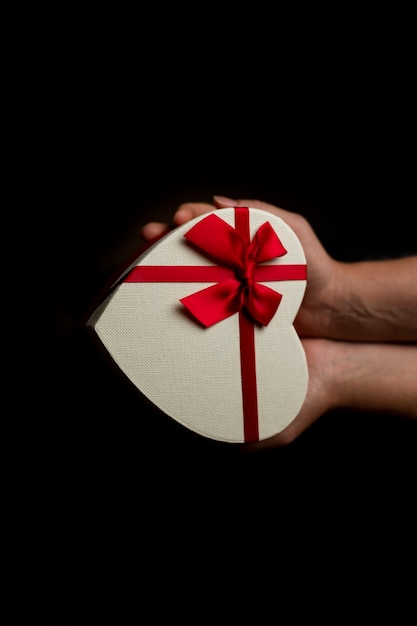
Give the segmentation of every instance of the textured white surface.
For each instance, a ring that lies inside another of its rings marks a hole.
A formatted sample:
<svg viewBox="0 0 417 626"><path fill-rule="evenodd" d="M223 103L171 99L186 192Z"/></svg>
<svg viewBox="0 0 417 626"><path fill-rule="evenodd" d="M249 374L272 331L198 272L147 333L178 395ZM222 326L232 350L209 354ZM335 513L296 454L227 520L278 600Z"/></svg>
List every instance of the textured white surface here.
<svg viewBox="0 0 417 626"><path fill-rule="evenodd" d="M121 283L92 316L88 324L95 332L115 362L138 389L166 414L197 433L216 440L231 442L244 442L238 314L207 328L203 328L186 314L179 300L213 283L194 283ZM304 401L308 382L308 369L303 348L292 324L301 304L306 285L306 280L286 280L264 283L284 296L275 315L267 327L255 326L256 373L260 439L268 438L284 429L297 415ZM147 250L137 261L136 265L210 265L214 264L190 247L182 235L206 214L177 228ZM277 216L257 209L250 209L251 238L264 222L269 221L287 251L284 256L268 264L302 264L306 262L302 247L294 232ZM215 210L216 214L234 227L234 208Z"/></svg>

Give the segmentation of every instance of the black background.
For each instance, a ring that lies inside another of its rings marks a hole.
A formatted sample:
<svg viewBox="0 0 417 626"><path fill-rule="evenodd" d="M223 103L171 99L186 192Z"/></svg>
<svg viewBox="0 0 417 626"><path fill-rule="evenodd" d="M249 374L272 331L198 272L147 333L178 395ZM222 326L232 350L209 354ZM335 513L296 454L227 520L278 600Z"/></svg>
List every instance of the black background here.
<svg viewBox="0 0 417 626"><path fill-rule="evenodd" d="M45 624L139 623L147 613L200 621L202 614L236 619L242 607L245 617L287 605L290 591L321 615L329 612L328 595L338 599L344 613L369 597L369 578L378 577L384 607L400 580L403 607L412 577L401 574L415 547L416 424L396 416L335 412L324 416L288 448L247 456L226 445L200 439L167 420L124 385L98 354L84 333L84 316L104 281L142 244L138 229L149 220L169 221L178 203L189 200L210 201L213 194L262 199L307 216L329 253L346 261L415 254L415 47L411 8L338 3L249 2L101 3L7 2L2 12L3 70L3 229L4 397L1 444L1 576L5 626L37 618ZM348 585L339 582L349 568L354 574Z"/></svg>

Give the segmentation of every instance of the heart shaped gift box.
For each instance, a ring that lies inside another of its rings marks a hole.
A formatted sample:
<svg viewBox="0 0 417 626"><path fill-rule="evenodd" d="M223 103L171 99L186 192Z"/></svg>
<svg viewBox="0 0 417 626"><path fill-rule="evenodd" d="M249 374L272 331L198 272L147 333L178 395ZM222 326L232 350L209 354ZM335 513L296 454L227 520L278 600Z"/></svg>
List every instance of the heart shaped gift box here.
<svg viewBox="0 0 417 626"><path fill-rule="evenodd" d="M248 207L232 207L212 211L196 218L168 233L146 249L122 275L88 320L87 327L105 348L114 362L135 387L168 416L200 435L219 441L241 443L266 439L282 431L298 414L306 395L308 380L308 370L304 350L293 324L305 293L307 269L303 249L296 235L282 219L272 213Z"/></svg>

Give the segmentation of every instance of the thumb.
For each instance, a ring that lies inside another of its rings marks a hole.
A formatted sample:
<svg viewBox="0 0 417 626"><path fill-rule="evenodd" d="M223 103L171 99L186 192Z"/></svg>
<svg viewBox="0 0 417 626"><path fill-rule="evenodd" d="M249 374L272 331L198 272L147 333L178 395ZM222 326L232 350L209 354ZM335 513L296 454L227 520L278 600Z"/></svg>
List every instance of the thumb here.
<svg viewBox="0 0 417 626"><path fill-rule="evenodd" d="M253 200L245 199L232 199L224 196L214 195L213 198L213 202L216 208L243 207L248 207L265 210L271 212L277 212L278 208L261 200L251 199Z"/></svg>
<svg viewBox="0 0 417 626"><path fill-rule="evenodd" d="M238 203L238 201L233 199L222 196L217 195L213 195L213 202L216 208L224 208L235 207Z"/></svg>

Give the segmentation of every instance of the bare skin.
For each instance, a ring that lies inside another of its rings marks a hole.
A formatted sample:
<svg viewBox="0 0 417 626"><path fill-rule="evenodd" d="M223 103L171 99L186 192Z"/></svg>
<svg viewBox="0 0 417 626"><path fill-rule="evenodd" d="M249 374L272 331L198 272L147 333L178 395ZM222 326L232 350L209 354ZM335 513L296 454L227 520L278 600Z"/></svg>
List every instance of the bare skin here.
<svg viewBox="0 0 417 626"><path fill-rule="evenodd" d="M179 206L173 217L173 224L177 226L215 209L233 206L249 206L274 213L280 217L294 230L303 246L307 261L308 278L305 296L294 325L302 341L309 367L309 385L304 405L295 420L282 432L264 441L244 446L248 451L286 445L293 441L325 412L338 408L368 411L390 412L417 420L417 256L386 260L345 263L334 260L325 250L308 222L303 216L254 199L230 199L216 196L213 204L188 202ZM167 224L151 222L143 226L141 236L148 242L167 231Z"/></svg>

